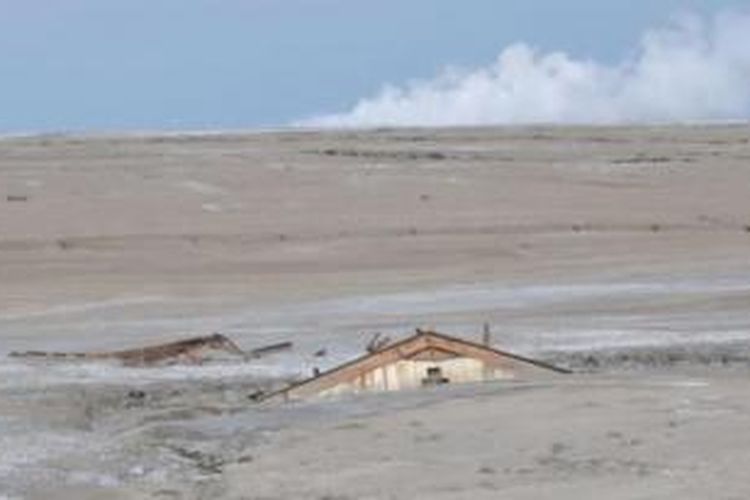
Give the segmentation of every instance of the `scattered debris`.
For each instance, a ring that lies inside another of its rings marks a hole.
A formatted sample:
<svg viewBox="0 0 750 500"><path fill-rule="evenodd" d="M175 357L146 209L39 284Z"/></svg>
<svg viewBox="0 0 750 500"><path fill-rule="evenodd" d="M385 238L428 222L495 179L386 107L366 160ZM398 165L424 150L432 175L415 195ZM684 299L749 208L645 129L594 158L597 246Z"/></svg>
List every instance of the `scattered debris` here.
<svg viewBox="0 0 750 500"><path fill-rule="evenodd" d="M674 160L670 157L662 156L651 156L644 154L638 154L631 157L621 158L617 158L611 161L614 164L629 164L652 163L668 163Z"/></svg>
<svg viewBox="0 0 750 500"><path fill-rule="evenodd" d="M382 336L381 332L376 332L372 337L367 344L366 348L367 352L372 353L378 352L387 346L392 340L387 336Z"/></svg>
<svg viewBox="0 0 750 500"><path fill-rule="evenodd" d="M310 153L333 157L341 157L388 160L424 160L439 161L453 158L451 156L440 151L420 150L367 150L326 148L328 149L313 151Z"/></svg>
<svg viewBox="0 0 750 500"><path fill-rule="evenodd" d="M127 397L133 399L140 400L145 399L147 395L145 391L138 389L133 389L128 392Z"/></svg>
<svg viewBox="0 0 750 500"><path fill-rule="evenodd" d="M127 392L124 404L126 408L142 407L147 401L147 394L145 391L138 389L134 389Z"/></svg>
<svg viewBox="0 0 750 500"><path fill-rule="evenodd" d="M627 349L605 350L569 353L558 353L552 357L585 372L619 369L647 369L671 367L677 365L683 365L729 367L750 367L750 353L744 346L731 344L726 346L709 348L703 347L690 348L681 346L647 347L635 347Z"/></svg>
<svg viewBox="0 0 750 500"><path fill-rule="evenodd" d="M201 363L211 351L221 351L240 356L246 360L263 356L292 348L292 342L284 342L258 348L248 352L243 351L229 338L219 333L215 333L211 335L196 337L178 341L133 349L104 352L54 352L36 351L12 352L8 355L14 357L35 358L92 360L117 360L128 366L149 366L164 362L171 363L187 362L192 363Z"/></svg>
<svg viewBox="0 0 750 500"><path fill-rule="evenodd" d="M177 456L192 463L200 472L206 475L221 474L225 465L225 460L220 456L210 453L206 453L199 450L191 450L182 446L174 445L165 446Z"/></svg>
<svg viewBox="0 0 750 500"><path fill-rule="evenodd" d="M483 325L482 343L484 346L491 347L492 343L492 336L490 328L490 324L485 322Z"/></svg>
<svg viewBox="0 0 750 500"><path fill-rule="evenodd" d="M254 358L258 358L264 356L290 350L293 348L293 342L285 341L265 346L258 348L252 350L248 353L250 357Z"/></svg>
<svg viewBox="0 0 750 500"><path fill-rule="evenodd" d="M246 396L252 401L256 401L254 402L260 401L265 397L265 393L263 390L259 389Z"/></svg>

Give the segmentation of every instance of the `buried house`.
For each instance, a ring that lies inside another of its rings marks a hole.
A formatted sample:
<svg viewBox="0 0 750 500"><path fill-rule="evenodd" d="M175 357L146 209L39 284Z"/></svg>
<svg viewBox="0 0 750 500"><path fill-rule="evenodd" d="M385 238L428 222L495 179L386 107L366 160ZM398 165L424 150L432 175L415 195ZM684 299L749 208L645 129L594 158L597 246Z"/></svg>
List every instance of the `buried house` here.
<svg viewBox="0 0 750 500"><path fill-rule="evenodd" d="M557 367L550 364L495 349L491 347L435 332L418 329L415 335L389 345L349 362L296 383L269 396L294 399L317 395L330 395L368 391L392 391L452 383L461 383L530 377L552 373L571 373L566 369Z"/></svg>

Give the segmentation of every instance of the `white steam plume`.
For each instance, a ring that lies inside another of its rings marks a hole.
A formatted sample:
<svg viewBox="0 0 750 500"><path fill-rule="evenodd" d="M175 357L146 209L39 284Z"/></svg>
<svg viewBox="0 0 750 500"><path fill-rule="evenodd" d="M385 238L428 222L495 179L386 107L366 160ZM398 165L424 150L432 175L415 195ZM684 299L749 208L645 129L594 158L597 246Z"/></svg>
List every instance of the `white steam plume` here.
<svg viewBox="0 0 750 500"><path fill-rule="evenodd" d="M428 126L538 123L592 123L677 122L711 120L744 120L750 118L750 13L722 13L709 20L690 15L678 18L666 27L645 33L635 57L615 65L605 65L586 60L577 60L562 52L543 54L520 42L506 48L491 66L471 71L446 70L434 80L412 82L403 87L386 86L376 97L361 100L347 113L315 117L298 124L317 127Z"/></svg>

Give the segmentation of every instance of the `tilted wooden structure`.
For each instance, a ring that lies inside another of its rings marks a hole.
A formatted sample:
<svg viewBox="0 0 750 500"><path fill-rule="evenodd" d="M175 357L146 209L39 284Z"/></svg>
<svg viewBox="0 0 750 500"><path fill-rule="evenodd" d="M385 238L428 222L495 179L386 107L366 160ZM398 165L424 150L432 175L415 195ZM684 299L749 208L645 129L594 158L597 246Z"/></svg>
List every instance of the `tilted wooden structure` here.
<svg viewBox="0 0 750 500"><path fill-rule="evenodd" d="M44 359L92 361L99 360L116 360L127 366L151 366L163 363L177 363L181 362L200 363L213 352L221 351L242 357L247 360L290 349L292 342L282 342L257 348L250 351L244 351L225 335L219 333L215 333L210 335L195 337L172 342L125 350L97 352L59 352L37 351L11 352L9 356L14 357Z"/></svg>
<svg viewBox="0 0 750 500"><path fill-rule="evenodd" d="M324 395L368 391L389 391L414 388L421 386L507 379L553 373L563 374L571 371L543 362L496 349L489 346L435 332L418 329L415 335L305 380L301 381L268 396L289 399L303 398L314 395Z"/></svg>

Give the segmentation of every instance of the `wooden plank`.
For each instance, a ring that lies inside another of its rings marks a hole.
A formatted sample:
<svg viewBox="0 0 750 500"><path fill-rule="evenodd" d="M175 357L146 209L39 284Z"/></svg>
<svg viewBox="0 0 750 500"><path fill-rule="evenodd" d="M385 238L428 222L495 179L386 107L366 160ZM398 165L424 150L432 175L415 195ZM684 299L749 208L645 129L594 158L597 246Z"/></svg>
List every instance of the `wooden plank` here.
<svg viewBox="0 0 750 500"><path fill-rule="evenodd" d="M253 349L254 350L249 351L249 356L256 358L284 351L291 350L293 346L292 342L287 341L268 345Z"/></svg>

